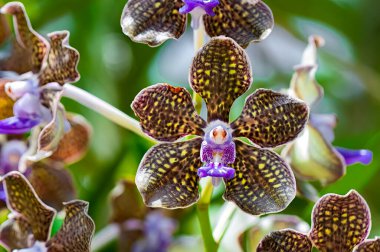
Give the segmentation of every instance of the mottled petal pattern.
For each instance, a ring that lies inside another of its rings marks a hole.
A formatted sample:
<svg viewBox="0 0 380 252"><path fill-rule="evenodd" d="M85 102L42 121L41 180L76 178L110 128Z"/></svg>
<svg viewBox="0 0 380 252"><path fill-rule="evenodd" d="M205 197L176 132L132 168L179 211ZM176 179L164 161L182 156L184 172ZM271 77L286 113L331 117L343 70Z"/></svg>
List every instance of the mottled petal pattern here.
<svg viewBox="0 0 380 252"><path fill-rule="evenodd" d="M252 80L251 68L248 57L243 49L235 42L231 39L223 37L214 38L199 51L193 60L189 79L192 87L206 102L208 114L208 122L218 119L228 123L229 117L229 113L232 105L237 98L247 91L251 84Z"/></svg>
<svg viewBox="0 0 380 252"><path fill-rule="evenodd" d="M76 82L79 78L79 74L77 68L78 63L79 59L79 52L75 49L69 46L69 31L61 31L48 34L50 41L50 49L46 61L43 62L42 68L39 74L39 79L40 85L43 85L52 82L58 83L62 85L66 83L71 83Z"/></svg>
<svg viewBox="0 0 380 252"><path fill-rule="evenodd" d="M279 251L286 252L312 252L312 244L307 235L298 232L290 229L283 230L272 232L265 237L260 243L257 249L257 252L281 252Z"/></svg>
<svg viewBox="0 0 380 252"><path fill-rule="evenodd" d="M30 224L21 216L15 216L2 223L0 227L0 240L1 244L11 250L18 249L26 248L32 245L34 241Z"/></svg>
<svg viewBox="0 0 380 252"><path fill-rule="evenodd" d="M262 147L274 147L288 142L296 138L303 129L308 119L309 111L308 106L302 101L291 98L290 96L269 90L263 89L258 89L257 91L248 97L240 117L239 117L231 124L231 128L235 130L233 133L234 137L247 137L255 143Z"/></svg>
<svg viewBox="0 0 380 252"><path fill-rule="evenodd" d="M374 239L366 240L355 248L353 252L380 252L380 238L378 238Z"/></svg>
<svg viewBox="0 0 380 252"><path fill-rule="evenodd" d="M196 113L191 96L185 88L178 87L174 87L168 84L158 84L144 89L137 95L132 104L132 108L137 116L140 118L140 123L142 128L145 133L154 138L161 141L174 141L183 136L192 134L201 136L204 134L202 129L206 126L206 122Z"/></svg>
<svg viewBox="0 0 380 252"><path fill-rule="evenodd" d="M320 181L325 184L330 183L335 181L344 175L346 171L346 167L344 161L341 156L323 137L314 127L308 124L300 136L283 150L282 155L289 163L298 178L308 181Z"/></svg>
<svg viewBox="0 0 380 252"><path fill-rule="evenodd" d="M50 252L70 251L73 252L89 252L92 238L95 229L95 225L91 217L87 214L88 210L88 203L80 200L76 200L65 203L65 210L66 216L63 225L56 235L46 243L47 251Z"/></svg>
<svg viewBox="0 0 380 252"><path fill-rule="evenodd" d="M55 215L55 210L51 208L46 205L39 199L34 190L26 179L21 173L17 172L9 172L3 179L4 185L7 195L7 204L8 208L17 215L21 216L29 223L35 240L41 241L45 241L49 238L52 222Z"/></svg>
<svg viewBox="0 0 380 252"><path fill-rule="evenodd" d="M236 203L241 209L250 214L257 215L268 213L277 212L285 209L294 198L296 194L296 190L295 179L292 172L284 160L283 160L275 153L269 150L250 146L236 139L236 158L235 163L230 166L235 169L236 173L234 178L230 180L225 180L226 188L224 195L225 199Z"/></svg>
<svg viewBox="0 0 380 252"><path fill-rule="evenodd" d="M150 46L158 46L168 39L177 39L184 33L186 26L186 15L180 14L179 9L185 4L180 0L129 0L124 8L121 19L121 25L124 33L136 42L148 44Z"/></svg>
<svg viewBox="0 0 380 252"><path fill-rule="evenodd" d="M14 24L18 46L17 44L16 48L16 52L12 54L18 59L22 59L22 65L25 65L23 72L32 71L36 73L40 71L42 63L44 59L49 48L48 42L40 35L36 32L32 28L24 7L22 3L18 2L10 2L2 7L0 10L1 13L13 15L14 19ZM2 70L15 70L13 69L2 68Z"/></svg>
<svg viewBox="0 0 380 252"><path fill-rule="evenodd" d="M369 230L371 221L369 208L365 200L355 191L353 190L344 196L333 194L326 195L317 202L313 209L312 228L309 236L315 246L320 252L345 251L350 251L367 237Z"/></svg>
<svg viewBox="0 0 380 252"><path fill-rule="evenodd" d="M63 208L63 203L75 199L76 193L71 174L64 167L62 163L49 160L44 160L44 161L33 163L30 167L30 172L28 178L31 184L35 190L37 194L44 203L54 208L59 211Z"/></svg>
<svg viewBox="0 0 380 252"><path fill-rule="evenodd" d="M247 47L252 41L257 42L266 38L272 31L274 23L272 12L268 6L260 0L220 0L220 4L213 9L216 15L212 16L206 15L203 18L207 34L212 37L224 35L233 39L243 47Z"/></svg>
<svg viewBox="0 0 380 252"><path fill-rule="evenodd" d="M145 155L139 166L136 176L136 184L143 198L146 205L150 207L177 208L186 207L195 203L199 199L198 186L199 178L197 175L197 168L201 167L202 163L200 159L200 150L202 138L196 138L191 140L182 142L158 144L150 149Z"/></svg>

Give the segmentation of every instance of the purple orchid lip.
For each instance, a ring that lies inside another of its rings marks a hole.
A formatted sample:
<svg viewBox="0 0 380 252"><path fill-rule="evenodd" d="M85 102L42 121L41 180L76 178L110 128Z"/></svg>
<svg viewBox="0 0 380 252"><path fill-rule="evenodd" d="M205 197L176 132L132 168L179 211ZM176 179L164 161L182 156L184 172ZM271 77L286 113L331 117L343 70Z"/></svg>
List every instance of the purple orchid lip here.
<svg viewBox="0 0 380 252"><path fill-rule="evenodd" d="M198 7L202 8L206 13L207 14L211 16L213 16L216 14L213 12L213 8L215 8L218 4L219 6L219 0L184 0L182 1L186 4L178 11L182 14L186 14L189 13Z"/></svg>
<svg viewBox="0 0 380 252"><path fill-rule="evenodd" d="M197 173L200 178L207 177L207 176L219 178L231 179L234 177L235 173L235 169L228 167L225 166L219 163L216 167L214 163L212 163L207 166L199 168Z"/></svg>
<svg viewBox="0 0 380 252"><path fill-rule="evenodd" d="M335 147L335 148L343 157L345 161L346 165L351 165L357 163L361 163L367 165L371 163L372 161L373 155L372 151L363 149L359 150L355 150L338 147Z"/></svg>
<svg viewBox="0 0 380 252"><path fill-rule="evenodd" d="M31 119L15 117L11 117L0 121L0 134L23 134L29 131L34 127L40 123L40 120L36 119Z"/></svg>

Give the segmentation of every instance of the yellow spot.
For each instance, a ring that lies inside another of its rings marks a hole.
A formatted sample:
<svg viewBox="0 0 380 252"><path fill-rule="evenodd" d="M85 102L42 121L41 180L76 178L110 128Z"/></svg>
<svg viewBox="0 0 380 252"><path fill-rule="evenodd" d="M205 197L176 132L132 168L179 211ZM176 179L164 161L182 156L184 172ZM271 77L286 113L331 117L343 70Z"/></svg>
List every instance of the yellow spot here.
<svg viewBox="0 0 380 252"><path fill-rule="evenodd" d="M329 228L325 229L325 234L327 235L331 235L332 232L331 229L327 229Z"/></svg>

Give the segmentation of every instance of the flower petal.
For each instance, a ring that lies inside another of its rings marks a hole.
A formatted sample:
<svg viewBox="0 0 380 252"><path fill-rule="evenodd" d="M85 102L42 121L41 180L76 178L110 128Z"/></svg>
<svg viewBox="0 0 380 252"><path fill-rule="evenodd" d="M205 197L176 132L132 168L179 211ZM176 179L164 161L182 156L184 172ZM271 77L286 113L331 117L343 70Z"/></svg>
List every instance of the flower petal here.
<svg viewBox="0 0 380 252"><path fill-rule="evenodd" d="M28 177L31 184L35 190L37 194L44 203L54 208L59 212L63 207L63 203L75 199L76 193L71 174L65 169L62 163L49 160L45 160L42 162L33 163L30 168L30 173Z"/></svg>
<svg viewBox="0 0 380 252"><path fill-rule="evenodd" d="M374 239L366 240L358 246L355 248L353 252L380 252L380 238L376 238Z"/></svg>
<svg viewBox="0 0 380 252"><path fill-rule="evenodd" d="M345 174L346 168L344 161L341 156L323 137L311 124L308 124L302 134L292 143L283 150L282 155L288 162L298 178L308 181L320 181L324 184L334 182Z"/></svg>
<svg viewBox="0 0 380 252"><path fill-rule="evenodd" d="M91 125L87 121L84 117L76 114L67 113L67 119L71 127L69 131L65 133L59 143L57 148L50 157L52 159L63 162L66 164L70 164L75 163L83 157L87 151L89 146L92 129Z"/></svg>
<svg viewBox="0 0 380 252"><path fill-rule="evenodd" d="M184 33L186 26L186 15L179 14L179 9L183 6L183 2L179 0L129 0L124 8L121 19L121 25L124 33L128 36L135 42L148 44L150 46L158 46L168 39L177 39Z"/></svg>
<svg viewBox="0 0 380 252"><path fill-rule="evenodd" d="M225 180L226 188L224 195L225 199L234 202L244 211L253 215L258 215L268 213L278 212L286 208L294 198L296 194L296 187L294 175L284 160L275 153L270 150L258 148L248 145L236 139L236 157L235 162L232 166L236 171L235 177L230 180Z"/></svg>
<svg viewBox="0 0 380 252"><path fill-rule="evenodd" d="M10 29L9 23L8 23L6 18L5 15L4 15L0 13L0 45L1 45L9 38L10 34L11 34Z"/></svg>
<svg viewBox="0 0 380 252"><path fill-rule="evenodd" d="M235 100L240 96L247 91L251 84L252 78L251 68L248 57L244 50L235 42L231 38L218 37L213 39L202 48L193 59L189 77L191 86L206 102L208 114L208 121L210 122L217 119L228 122L230 109Z"/></svg>
<svg viewBox="0 0 380 252"><path fill-rule="evenodd" d="M135 113L140 119L140 123L142 128L145 133L154 138L161 141L174 141L181 137L191 134L201 136L204 134L202 129L206 126L205 122L196 112L190 95L185 88L178 87L174 87L168 84L156 84L156 85L143 89L135 98L131 106Z"/></svg>
<svg viewBox="0 0 380 252"><path fill-rule="evenodd" d="M351 251L354 247L362 242L367 237L371 222L370 211L366 202L356 191L352 190L347 194L343 196L332 194L326 195L319 200L314 207L312 217L312 228L309 236L317 249L322 252L333 251Z"/></svg>
<svg viewBox="0 0 380 252"><path fill-rule="evenodd" d="M47 251L51 252L56 251L61 251L64 247L64 251L74 251L89 252L92 238L95 229L95 225L91 217L87 214L88 210L88 203L80 200L76 200L65 203L65 212L66 214L63 225L56 235L46 243Z"/></svg>
<svg viewBox="0 0 380 252"><path fill-rule="evenodd" d="M373 155L372 151L363 149L361 150L355 150L338 147L335 147L335 148L343 157L345 161L346 165L351 165L357 163L361 163L367 165L369 165L372 161Z"/></svg>
<svg viewBox="0 0 380 252"><path fill-rule="evenodd" d="M23 4L19 2L10 2L2 7L0 10L1 13L5 14L9 14L13 15L14 19L14 24L17 42L17 45L12 53L11 58L6 60L7 63L11 62L15 63L13 65L19 68L21 67L16 65L22 63L22 69L13 69L13 67L6 66L1 70L10 70L15 71L20 73L24 73L29 71L38 72L40 71L42 63L46 56L49 46L48 42L32 28L28 17Z"/></svg>
<svg viewBox="0 0 380 252"><path fill-rule="evenodd" d="M311 242L308 237L308 236L293 230L289 229L284 230L276 231L269 234L261 241L257 249L257 252L276 252L280 251L289 252L312 252L312 246Z"/></svg>
<svg viewBox="0 0 380 252"><path fill-rule="evenodd" d="M14 218L9 219L1 224L0 229L0 238L1 244L11 251L15 249L20 249L30 247L34 241L32 233L31 227L27 221L23 217L19 216L12 217Z"/></svg>
<svg viewBox="0 0 380 252"><path fill-rule="evenodd" d="M288 142L296 138L303 129L308 119L309 110L307 105L302 101L294 99L287 95L264 89L259 89L247 98L241 116L236 119L231 125L234 137L247 137L256 144L263 147L274 147Z"/></svg>
<svg viewBox="0 0 380 252"><path fill-rule="evenodd" d="M111 193L111 202L112 208L111 221L121 224L129 219L141 219L145 214L147 209L143 205L137 188L134 181L122 180L116 186Z"/></svg>
<svg viewBox="0 0 380 252"><path fill-rule="evenodd" d="M39 81L41 86L48 83L54 82L58 83L62 85L66 83L72 83L77 81L80 77L78 72L77 67L79 60L79 52L75 49L69 46L69 35L70 35L68 31L62 31L58 32L50 33L48 36L50 40L50 49L48 53L48 57L42 66L42 68L39 74Z"/></svg>
<svg viewBox="0 0 380 252"><path fill-rule="evenodd" d="M40 123L40 120L36 120L24 118L12 117L10 117L0 121L0 134L22 134L28 132L34 127Z"/></svg>
<svg viewBox="0 0 380 252"><path fill-rule="evenodd" d="M317 62L317 51L318 47L323 46L324 42L323 38L316 36L311 36L309 39L309 43L303 54L303 58L301 64L295 67L296 72L294 74L290 84L290 92L298 98L304 101L311 106L317 103L323 96L323 89L316 80L315 75L318 67Z"/></svg>
<svg viewBox="0 0 380 252"><path fill-rule="evenodd" d="M269 7L260 0L247 1L245 0L220 0L220 4L214 8L215 16L204 15L203 19L204 21L206 31L209 36L213 37L221 35L224 35L233 39L242 46L246 47L253 41L257 42L266 38L271 32L274 25L274 21L272 13Z"/></svg>
<svg viewBox="0 0 380 252"><path fill-rule="evenodd" d="M0 79L0 120L14 116L13 115L13 109L14 101L6 94L5 89L5 84L9 81L5 79Z"/></svg>
<svg viewBox="0 0 380 252"><path fill-rule="evenodd" d="M158 144L150 149L145 155L139 166L136 176L136 184L143 198L146 205L150 207L175 208L181 208L189 206L195 203L199 199L198 186L199 177L197 175L197 168L201 167L202 163L200 159L201 138L196 138L191 140L182 142Z"/></svg>
<svg viewBox="0 0 380 252"><path fill-rule="evenodd" d="M20 216L29 223L35 240L42 241L46 241L49 237L53 219L55 215L55 210L47 206L39 199L31 185L21 173L17 172L11 172L3 177L4 186L7 194L7 206L15 215Z"/></svg>

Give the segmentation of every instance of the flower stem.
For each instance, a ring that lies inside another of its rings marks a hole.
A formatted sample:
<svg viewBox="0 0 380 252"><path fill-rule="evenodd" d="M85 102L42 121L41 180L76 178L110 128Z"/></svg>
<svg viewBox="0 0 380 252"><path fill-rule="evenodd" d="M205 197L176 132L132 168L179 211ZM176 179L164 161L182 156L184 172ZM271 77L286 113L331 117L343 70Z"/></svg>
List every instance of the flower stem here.
<svg viewBox="0 0 380 252"><path fill-rule="evenodd" d="M218 246L219 246L227 230L231 223L233 217L236 212L237 208L235 204L228 202L227 201L224 208L222 213L219 218L217 226L216 226L214 231L213 236L217 245Z"/></svg>
<svg viewBox="0 0 380 252"><path fill-rule="evenodd" d="M202 16L192 15L193 20L194 19L198 18L199 19L198 24L196 27L194 25L193 30L194 50L196 54L200 48L204 45L205 41L205 31ZM199 115L200 111L201 113L202 103L202 99L195 91L193 94L193 101L195 108Z"/></svg>
<svg viewBox="0 0 380 252"><path fill-rule="evenodd" d="M118 238L120 230L117 224L109 224L103 229L98 232L97 232L92 241L91 246L91 251L97 251L103 248L110 243Z"/></svg>
<svg viewBox="0 0 380 252"><path fill-rule="evenodd" d="M115 123L127 129L148 140L153 143L156 141L142 132L141 128L138 122L134 119L118 109L109 104L97 97L89 93L84 90L74 86L70 84L65 84L63 87L63 96L74 100L88 108L93 110Z"/></svg>
<svg viewBox="0 0 380 252"><path fill-rule="evenodd" d="M212 233L212 229L209 216L209 206L212 194L213 188L213 186L211 178L207 178L207 181L205 185L202 190L200 200L198 201L197 208L197 212L199 223L200 223L201 231L204 243L205 251L208 252L216 252L217 250L217 245L215 241Z"/></svg>

